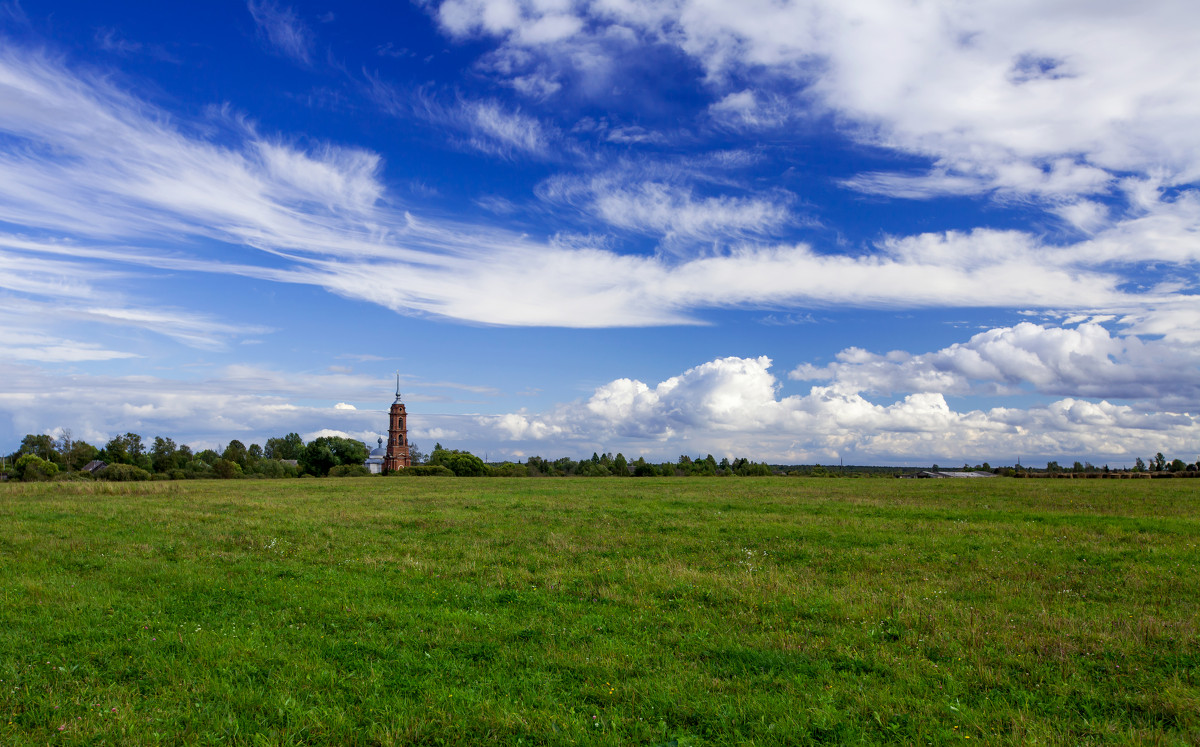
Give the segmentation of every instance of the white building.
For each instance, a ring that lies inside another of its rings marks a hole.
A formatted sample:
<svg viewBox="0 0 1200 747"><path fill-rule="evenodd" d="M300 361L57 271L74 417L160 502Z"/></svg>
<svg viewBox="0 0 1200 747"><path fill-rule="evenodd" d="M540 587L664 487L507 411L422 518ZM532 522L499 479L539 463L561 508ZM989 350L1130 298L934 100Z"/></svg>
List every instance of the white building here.
<svg viewBox="0 0 1200 747"><path fill-rule="evenodd" d="M364 463L370 474L381 474L382 472L386 450L383 445L383 438L378 438L378 448L371 450L368 458Z"/></svg>

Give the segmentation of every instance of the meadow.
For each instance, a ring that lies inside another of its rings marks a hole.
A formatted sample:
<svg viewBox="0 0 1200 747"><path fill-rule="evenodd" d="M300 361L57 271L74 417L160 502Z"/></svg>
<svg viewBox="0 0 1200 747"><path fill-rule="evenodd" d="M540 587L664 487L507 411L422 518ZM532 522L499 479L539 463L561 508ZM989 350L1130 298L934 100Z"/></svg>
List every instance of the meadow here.
<svg viewBox="0 0 1200 747"><path fill-rule="evenodd" d="M1199 744L1200 735L1200 480L848 480L780 478L605 479L365 478L303 480L0 484L0 745L233 744L259 745L528 744L755 745L828 743L967 744Z"/></svg>

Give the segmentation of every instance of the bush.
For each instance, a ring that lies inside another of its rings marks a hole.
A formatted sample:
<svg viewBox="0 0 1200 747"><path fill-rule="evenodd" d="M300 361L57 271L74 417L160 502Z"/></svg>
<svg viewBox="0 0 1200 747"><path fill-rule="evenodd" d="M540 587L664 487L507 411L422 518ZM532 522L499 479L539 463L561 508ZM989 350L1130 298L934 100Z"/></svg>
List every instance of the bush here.
<svg viewBox="0 0 1200 747"><path fill-rule="evenodd" d="M343 464L332 467L329 471L328 477L356 477L371 476L369 471L363 464Z"/></svg>
<svg viewBox="0 0 1200 747"><path fill-rule="evenodd" d="M510 462L506 462L489 468L488 475L494 477L524 477L528 476L528 469L523 465Z"/></svg>
<svg viewBox="0 0 1200 747"><path fill-rule="evenodd" d="M51 478L53 482L88 482L94 478L90 473L83 471L76 471L74 472L60 472Z"/></svg>
<svg viewBox="0 0 1200 747"><path fill-rule="evenodd" d="M58 472L58 466L52 462L46 461L33 454L25 454L16 460L13 468L12 477L27 482L51 480Z"/></svg>
<svg viewBox="0 0 1200 747"><path fill-rule="evenodd" d="M109 481L147 481L151 479L151 474L142 468L133 465L121 464L110 464L99 471L96 476L99 479Z"/></svg>
<svg viewBox="0 0 1200 747"><path fill-rule="evenodd" d="M392 473L393 475L413 477L430 476L437 476L454 477L455 473L446 467L439 465L414 465Z"/></svg>
<svg viewBox="0 0 1200 747"><path fill-rule="evenodd" d="M255 466L254 471L267 478L293 478L298 476L299 470L297 466L275 459L262 459Z"/></svg>
<svg viewBox="0 0 1200 747"><path fill-rule="evenodd" d="M225 479L240 478L243 473L241 466L230 460L222 458L218 460L213 466L213 470L218 477Z"/></svg>

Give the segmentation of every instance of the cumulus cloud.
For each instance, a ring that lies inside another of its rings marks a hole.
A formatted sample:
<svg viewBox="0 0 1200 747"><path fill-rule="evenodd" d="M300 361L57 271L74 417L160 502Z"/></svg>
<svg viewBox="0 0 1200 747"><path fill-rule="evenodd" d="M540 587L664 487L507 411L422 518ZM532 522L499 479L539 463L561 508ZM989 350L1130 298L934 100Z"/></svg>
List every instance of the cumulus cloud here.
<svg viewBox="0 0 1200 747"><path fill-rule="evenodd" d="M938 351L914 355L901 350L879 355L853 347L838 353L836 361L821 367L803 363L788 374L793 380L829 380L837 390L883 394L918 391L951 395L1017 393L1032 391L1044 394L1140 401L1157 407L1200 408L1200 350L1157 341L1144 341L1135 336L1114 336L1101 323L1089 322L1073 327L1050 327L1024 322L1012 327L991 329Z"/></svg>
<svg viewBox="0 0 1200 747"><path fill-rule="evenodd" d="M1130 406L1070 397L1025 409L953 410L939 391L914 391L891 403L874 403L845 385L813 386L807 394L783 395L767 357L714 359L654 385L631 379L618 379L598 387L588 399L564 404L543 413L520 412L479 418L478 423L508 441L516 452L535 453L548 447L573 453L601 449L673 459L668 450L729 455L750 455L787 463L827 462L841 458L863 462L909 463L936 460L953 462L1036 456L1128 461L1150 448L1188 454L1200 429L1196 416L1166 411L1143 411Z"/></svg>

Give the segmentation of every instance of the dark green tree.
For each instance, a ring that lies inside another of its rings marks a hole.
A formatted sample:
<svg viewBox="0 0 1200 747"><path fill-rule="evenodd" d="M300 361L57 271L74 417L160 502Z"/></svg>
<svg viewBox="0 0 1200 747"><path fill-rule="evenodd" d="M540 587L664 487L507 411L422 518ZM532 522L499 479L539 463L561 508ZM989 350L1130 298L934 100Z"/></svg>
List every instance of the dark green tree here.
<svg viewBox="0 0 1200 747"><path fill-rule="evenodd" d="M100 450L85 441L80 440L76 440L71 443L70 450L64 454L65 460L68 468L72 470L79 470L99 456Z"/></svg>
<svg viewBox="0 0 1200 747"><path fill-rule="evenodd" d="M243 477L243 471L241 466L235 461L225 458L220 458L213 467L213 470L219 478L228 479Z"/></svg>
<svg viewBox="0 0 1200 747"><path fill-rule="evenodd" d="M619 453L614 457L611 469L613 475L621 477L629 476L629 468L627 460L622 453Z"/></svg>
<svg viewBox="0 0 1200 747"><path fill-rule="evenodd" d="M46 461L53 461L53 457L57 454L55 439L49 435L43 434L27 434L22 440L21 444L18 450L18 454L33 454Z"/></svg>
<svg viewBox="0 0 1200 747"><path fill-rule="evenodd" d="M130 464L140 466L145 454L145 448L140 435L131 432L111 438L105 446L100 458L109 463Z"/></svg>
<svg viewBox="0 0 1200 747"><path fill-rule="evenodd" d="M639 477L653 477L659 475L659 470L653 464L647 463L644 457L639 456L634 463L634 476Z"/></svg>
<svg viewBox="0 0 1200 747"><path fill-rule="evenodd" d="M234 463L243 468L245 467L248 452L246 447L240 440L234 439L227 446L222 454L222 458Z"/></svg>
<svg viewBox="0 0 1200 747"><path fill-rule="evenodd" d="M325 477L334 466L363 464L369 455L367 447L361 441L334 436L316 438L304 447L299 458L300 465L307 473Z"/></svg>
<svg viewBox="0 0 1200 747"><path fill-rule="evenodd" d="M162 474L181 467L183 462L179 458L179 454L176 444L171 438L155 437L150 450L151 460L154 472Z"/></svg>
<svg viewBox="0 0 1200 747"><path fill-rule="evenodd" d="M298 460L305 445L300 436L294 432L279 438L268 438L264 450L264 456L269 459Z"/></svg>

